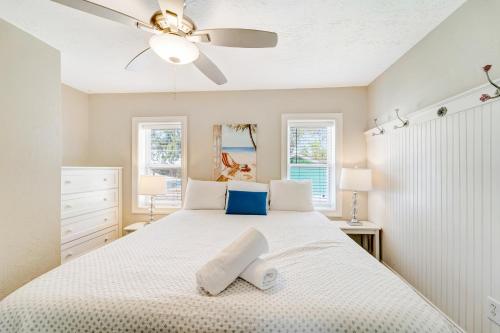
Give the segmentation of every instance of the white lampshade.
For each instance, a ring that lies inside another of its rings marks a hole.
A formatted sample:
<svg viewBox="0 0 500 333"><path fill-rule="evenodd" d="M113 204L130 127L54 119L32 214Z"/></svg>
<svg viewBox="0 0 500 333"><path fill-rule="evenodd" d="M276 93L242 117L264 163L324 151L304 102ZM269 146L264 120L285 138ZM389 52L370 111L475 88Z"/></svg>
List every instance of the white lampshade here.
<svg viewBox="0 0 500 333"><path fill-rule="evenodd" d="M143 195L158 195L166 193L166 177L160 176L154 176L144 175L139 178L138 190L138 194Z"/></svg>
<svg viewBox="0 0 500 333"><path fill-rule="evenodd" d="M174 64L186 64L195 61L199 56L199 48L193 43L184 38L174 34L166 33L157 35L153 35L150 39L149 43L154 52L159 55L163 59Z"/></svg>
<svg viewBox="0 0 500 333"><path fill-rule="evenodd" d="M372 188L372 172L370 169L352 168L342 168L341 172L340 183L340 189L344 190L359 191L370 191Z"/></svg>

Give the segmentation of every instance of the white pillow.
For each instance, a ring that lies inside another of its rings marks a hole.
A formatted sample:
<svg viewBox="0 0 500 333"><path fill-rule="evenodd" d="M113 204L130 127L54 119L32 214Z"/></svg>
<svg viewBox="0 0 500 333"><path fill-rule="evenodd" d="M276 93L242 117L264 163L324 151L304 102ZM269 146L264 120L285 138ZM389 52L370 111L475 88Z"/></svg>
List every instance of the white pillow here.
<svg viewBox="0 0 500 333"><path fill-rule="evenodd" d="M203 209L210 210L223 210L225 207L226 190L227 186L225 182L208 181L204 181L189 179L187 185L184 203L184 209L189 210L199 210Z"/></svg>
<svg viewBox="0 0 500 333"><path fill-rule="evenodd" d="M314 209L312 201L312 184L310 180L303 181L281 180L271 180L270 185L270 193L271 197L270 202L270 210L293 211L313 211Z"/></svg>
<svg viewBox="0 0 500 333"><path fill-rule="evenodd" d="M229 181L227 186L228 190L242 191L255 192L269 192L269 186L268 184L252 182L240 181Z"/></svg>

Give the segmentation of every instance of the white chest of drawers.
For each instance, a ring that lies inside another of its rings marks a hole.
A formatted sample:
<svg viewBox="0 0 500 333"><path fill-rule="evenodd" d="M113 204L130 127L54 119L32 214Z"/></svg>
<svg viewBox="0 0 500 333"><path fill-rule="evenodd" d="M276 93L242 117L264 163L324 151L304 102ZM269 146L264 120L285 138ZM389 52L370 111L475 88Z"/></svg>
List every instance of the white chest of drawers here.
<svg viewBox="0 0 500 333"><path fill-rule="evenodd" d="M61 173L61 264L102 246L120 237L122 230L122 168L112 167L63 167Z"/></svg>

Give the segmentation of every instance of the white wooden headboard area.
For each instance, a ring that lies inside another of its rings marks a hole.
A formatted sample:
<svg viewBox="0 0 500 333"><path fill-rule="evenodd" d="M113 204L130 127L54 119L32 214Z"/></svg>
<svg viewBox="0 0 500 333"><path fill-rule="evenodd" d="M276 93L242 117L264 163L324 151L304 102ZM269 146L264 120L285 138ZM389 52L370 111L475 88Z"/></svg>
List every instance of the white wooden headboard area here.
<svg viewBox="0 0 500 333"><path fill-rule="evenodd" d="M377 129L366 132L369 167L373 169L374 181L374 191L369 193L369 219L383 226L382 245L382 257L384 262L400 274L451 318L468 332L500 333L500 327L488 319L488 295L500 301L500 98L481 103L478 97L483 93L491 93L491 86L482 86L402 118L409 119L409 126L394 130L395 121L381 125L386 132L382 135L373 135ZM441 117L437 115L437 110L443 106L447 107L447 114Z"/></svg>

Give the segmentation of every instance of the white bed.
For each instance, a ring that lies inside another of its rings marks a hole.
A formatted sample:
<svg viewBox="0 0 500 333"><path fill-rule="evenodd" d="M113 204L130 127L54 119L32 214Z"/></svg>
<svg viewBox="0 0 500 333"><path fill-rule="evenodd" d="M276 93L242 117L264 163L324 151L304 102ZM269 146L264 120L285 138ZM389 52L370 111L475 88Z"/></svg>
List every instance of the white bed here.
<svg viewBox="0 0 500 333"><path fill-rule="evenodd" d="M269 212L269 216L245 216L225 215L223 211L180 211L128 236L52 270L16 291L0 302L0 332L214 332L218 331L239 332L458 332L457 328L395 275L358 246L320 213ZM239 279L217 297L202 296L196 289L195 273L204 263L249 226L258 228L268 239L271 253L269 257L280 273L277 285L270 290L262 291Z"/></svg>

